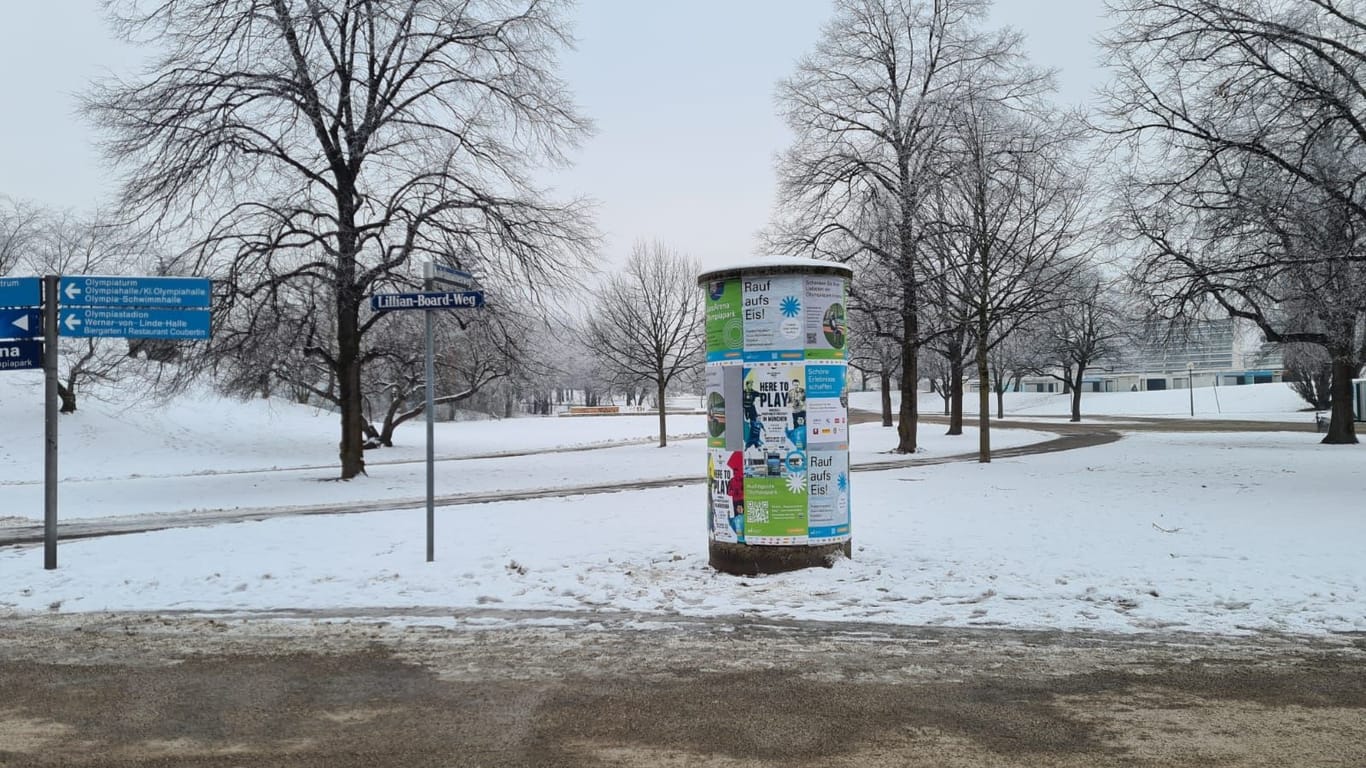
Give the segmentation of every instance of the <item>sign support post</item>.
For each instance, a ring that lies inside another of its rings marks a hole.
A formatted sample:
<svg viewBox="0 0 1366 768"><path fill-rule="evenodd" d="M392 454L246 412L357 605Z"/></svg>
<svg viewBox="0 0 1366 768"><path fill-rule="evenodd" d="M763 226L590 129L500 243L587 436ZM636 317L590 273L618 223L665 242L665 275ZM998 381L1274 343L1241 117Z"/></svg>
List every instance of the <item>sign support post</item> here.
<svg viewBox="0 0 1366 768"><path fill-rule="evenodd" d="M44 503L44 569L49 570L57 569L58 453L58 411L59 407L58 382L58 275L45 275L43 279L43 315L45 404Z"/></svg>
<svg viewBox="0 0 1366 768"><path fill-rule="evenodd" d="M437 310L481 308L484 304L484 293L478 290L469 290L473 285L473 275L435 262L425 262L423 266L423 293L397 293L375 294L371 296L371 309L375 312L406 310L423 310L425 323L425 380L426 447L426 562L434 562L434 442L435 396L434 327L433 312ZM461 291L436 291L436 283L459 287Z"/></svg>
<svg viewBox="0 0 1366 768"><path fill-rule="evenodd" d="M433 309L426 309L424 313L425 325L425 394L426 428L426 562L434 562L434 380L435 376L434 351ZM432 292L434 288L430 261L425 268L424 291Z"/></svg>

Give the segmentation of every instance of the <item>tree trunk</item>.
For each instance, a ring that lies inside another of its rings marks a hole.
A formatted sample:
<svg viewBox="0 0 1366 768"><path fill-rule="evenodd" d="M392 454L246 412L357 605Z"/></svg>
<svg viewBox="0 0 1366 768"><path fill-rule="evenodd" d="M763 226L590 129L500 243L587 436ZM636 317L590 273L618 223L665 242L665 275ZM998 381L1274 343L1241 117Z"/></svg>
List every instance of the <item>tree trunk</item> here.
<svg viewBox="0 0 1366 768"><path fill-rule="evenodd" d="M347 309L339 299L338 316L338 388L342 425L342 432L340 446L341 479L346 480L365 473L363 452L364 440L364 425L359 347L358 310L354 307Z"/></svg>
<svg viewBox="0 0 1366 768"><path fill-rule="evenodd" d="M1081 422L1082 379L1084 374L1085 366L1079 364L1076 370L1075 379L1071 388L1071 409L1070 422Z"/></svg>
<svg viewBox="0 0 1366 768"><path fill-rule="evenodd" d="M990 392L987 386L987 381L989 376L987 331L985 313L983 309L979 324L976 347L976 365L979 382L979 463L991 463L990 423L991 419L990 406Z"/></svg>
<svg viewBox="0 0 1366 768"><path fill-rule="evenodd" d="M1004 410L1003 406L1004 400L1004 393L1005 389L1003 384L999 384L995 389L997 400L997 419L1003 419Z"/></svg>
<svg viewBox="0 0 1366 768"><path fill-rule="evenodd" d="M59 382L57 388L60 404L59 413L73 413L77 411L77 397L73 387L72 388Z"/></svg>
<svg viewBox="0 0 1366 768"><path fill-rule="evenodd" d="M893 417L891 401L891 377L890 372L883 370L879 372L879 376L881 391L881 404L882 426L887 427L893 426Z"/></svg>
<svg viewBox="0 0 1366 768"><path fill-rule="evenodd" d="M1353 391L1352 379L1358 369L1356 361L1344 356L1334 355L1333 362L1331 418L1327 434L1321 442L1325 444L1355 444L1359 443L1354 426Z"/></svg>
<svg viewBox="0 0 1366 768"><path fill-rule="evenodd" d="M963 383L963 367L961 358L951 359L949 368L950 374L947 388L950 396L950 421L947 435L963 435L963 402L964 398Z"/></svg>
<svg viewBox="0 0 1366 768"><path fill-rule="evenodd" d="M393 435L399 423L397 419L398 411L402 404L402 399L395 398L388 406L381 430L371 436L376 439L385 447L393 447Z"/></svg>
<svg viewBox="0 0 1366 768"><path fill-rule="evenodd" d="M667 447L666 415L665 398L665 386L661 375L657 388L657 405L659 424L659 448Z"/></svg>
<svg viewBox="0 0 1366 768"><path fill-rule="evenodd" d="M918 318L913 308L903 312L903 328L905 335L901 350L902 356L901 400L899 409L898 432L899 441L895 450L899 453L917 453L918 393L918 344L913 340L918 339Z"/></svg>

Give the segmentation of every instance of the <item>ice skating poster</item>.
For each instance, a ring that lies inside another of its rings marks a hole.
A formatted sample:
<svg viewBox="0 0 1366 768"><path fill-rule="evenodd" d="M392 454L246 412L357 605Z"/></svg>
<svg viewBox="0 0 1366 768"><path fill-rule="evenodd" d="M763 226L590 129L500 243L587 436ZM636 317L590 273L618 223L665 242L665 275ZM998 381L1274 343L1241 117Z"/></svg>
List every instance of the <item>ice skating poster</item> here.
<svg viewBox="0 0 1366 768"><path fill-rule="evenodd" d="M829 451L808 451L807 483L808 493L808 534L810 543L832 543L847 540L850 536L848 452L843 450Z"/></svg>
<svg viewBox="0 0 1366 768"><path fill-rule="evenodd" d="M804 327L802 311L804 296L804 284L802 276L768 276L741 280L743 308L743 356L746 361L767 362L804 359L803 336Z"/></svg>

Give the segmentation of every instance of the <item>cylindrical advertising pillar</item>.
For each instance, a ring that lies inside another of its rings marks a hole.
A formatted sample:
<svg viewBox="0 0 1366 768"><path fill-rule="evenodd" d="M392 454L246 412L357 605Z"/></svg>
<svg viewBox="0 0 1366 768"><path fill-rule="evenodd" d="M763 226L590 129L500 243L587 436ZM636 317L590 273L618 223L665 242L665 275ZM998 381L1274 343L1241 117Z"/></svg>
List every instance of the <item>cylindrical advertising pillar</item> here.
<svg viewBox="0 0 1366 768"><path fill-rule="evenodd" d="M712 567L738 576L830 565L835 555L851 555L847 382L847 298L852 271L842 264L802 258L766 258L701 274L697 280L705 292L707 450L709 558Z"/></svg>

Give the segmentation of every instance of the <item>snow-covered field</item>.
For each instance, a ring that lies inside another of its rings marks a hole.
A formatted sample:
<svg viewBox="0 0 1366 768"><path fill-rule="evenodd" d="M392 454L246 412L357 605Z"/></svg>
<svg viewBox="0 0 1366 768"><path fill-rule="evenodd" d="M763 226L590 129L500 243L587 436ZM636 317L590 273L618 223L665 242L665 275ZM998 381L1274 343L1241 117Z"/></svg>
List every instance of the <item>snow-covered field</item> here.
<svg viewBox="0 0 1366 768"><path fill-rule="evenodd" d="M1263 629L1311 634L1366 630L1366 570L1359 565L1366 534L1366 455L1360 447L1322 447L1312 432L1134 435L1107 446L1058 454L855 473L852 487L855 558L830 568L751 579L714 574L706 564L705 503L700 485L595 495L438 508L436 563L425 563L421 506L355 515L299 517L62 543L60 569L43 572L40 548L0 550L0 611L374 609L401 615L404 609L601 611L1123 631L1166 629L1229 633ZM199 396L163 408L89 400L62 424L62 513L67 518L380 498L415 499L422 495L422 464L382 462L421 459L421 424L404 427L398 448L369 453L371 476L349 483L321 482L334 474L335 417L290 405L232 402ZM625 478L696 477L706 461L701 441L691 438L661 450L643 442L595 450L441 462L437 492L559 487ZM464 422L438 425L437 453L445 458L649 438L655 419L645 416ZM0 418L11 428L0 450L0 516L40 517L41 425L31 382L0 377ZM1295 412L1278 385L1220 389L1224 407L1241 400L1236 416ZM931 456L973 451L976 436L944 437L942 426L926 424L920 434ZM891 431L865 424L852 435L854 459L869 459L892 444ZM1162 412L1144 399L1173 393L1121 393L1137 416ZM670 416L671 433L700 432L700 416ZM1041 440L1047 435L996 433L997 446Z"/></svg>
<svg viewBox="0 0 1366 768"><path fill-rule="evenodd" d="M1193 391L1185 389L1145 392L1084 393L1081 406L1083 416L1190 418L1193 403L1195 417L1201 419L1226 419L1310 423L1313 415L1305 412L1308 406L1288 385L1278 383L1245 386L1197 387ZM1070 415L1070 396L1058 393L1007 393L1005 397L1005 414L1006 418L1027 417L1066 417ZM880 410L880 395L876 392L851 393L851 405L868 410ZM929 414L942 413L944 401L938 395L922 394L920 401L921 412ZM976 414L977 392L967 394L965 409L969 415ZM991 394L992 417L996 415L996 396ZM899 393L893 393L893 402L899 404Z"/></svg>

